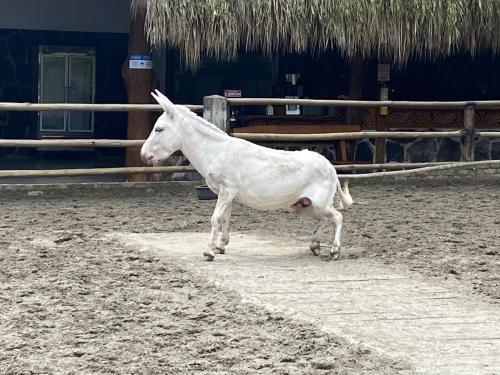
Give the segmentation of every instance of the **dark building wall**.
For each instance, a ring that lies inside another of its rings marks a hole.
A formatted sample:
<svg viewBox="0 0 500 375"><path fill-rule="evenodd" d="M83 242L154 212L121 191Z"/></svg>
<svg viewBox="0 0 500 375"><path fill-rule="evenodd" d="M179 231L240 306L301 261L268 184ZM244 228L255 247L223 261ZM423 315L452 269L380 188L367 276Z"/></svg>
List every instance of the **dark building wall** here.
<svg viewBox="0 0 500 375"><path fill-rule="evenodd" d="M176 52L170 50L167 65L167 76L169 81L167 85L167 92L177 103L196 104L202 104L204 95L223 95L224 89L241 89L244 97L270 97L272 93L272 72L271 61L257 54L241 54L235 62L219 62L207 59L196 72L189 72L183 67Z"/></svg>
<svg viewBox="0 0 500 375"><path fill-rule="evenodd" d="M301 76L297 84L303 87L303 96L314 99L334 99L338 97L347 95L349 90L349 67L347 62L337 53L333 51L328 51L321 54L314 56L302 54L287 54L280 57L280 75L278 82L286 89L285 74L297 73Z"/></svg>
<svg viewBox="0 0 500 375"><path fill-rule="evenodd" d="M96 103L123 103L127 101L125 89L121 77L121 66L127 55L128 41L128 34L41 31L0 29L0 101L11 102L38 102L38 49L40 45L51 45L93 47L96 52ZM126 113L108 113L96 112L95 117L95 138L121 138L126 136ZM24 112L9 112L9 125L5 131L5 138L33 138L37 136L38 121L36 113Z"/></svg>
<svg viewBox="0 0 500 375"><path fill-rule="evenodd" d="M86 32L129 33L129 1L119 0L41 0L26 0L14 1L0 0L0 29L48 30Z"/></svg>
<svg viewBox="0 0 500 375"><path fill-rule="evenodd" d="M500 98L500 58L487 54L482 54L474 57L459 55L432 62L415 61L400 69L394 71L389 86L395 90L391 95L394 100L491 100Z"/></svg>

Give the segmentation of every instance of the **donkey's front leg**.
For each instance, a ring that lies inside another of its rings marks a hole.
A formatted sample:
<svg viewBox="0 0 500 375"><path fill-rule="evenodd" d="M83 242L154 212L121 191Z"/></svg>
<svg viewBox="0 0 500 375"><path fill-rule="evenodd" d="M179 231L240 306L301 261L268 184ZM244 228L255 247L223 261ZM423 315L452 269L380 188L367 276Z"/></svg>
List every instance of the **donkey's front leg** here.
<svg viewBox="0 0 500 375"><path fill-rule="evenodd" d="M218 234L221 228L223 216L224 214L230 206L232 201L234 197L234 193L229 190L225 188L220 188L218 195L218 199L211 220L211 237L208 246L208 250L204 252L204 256L207 261L211 261L214 259L217 242Z"/></svg>
<svg viewBox="0 0 500 375"><path fill-rule="evenodd" d="M215 251L216 253L223 254L225 253L225 248L229 242L230 236L230 232L231 206L231 202L230 202L222 216L222 234Z"/></svg>

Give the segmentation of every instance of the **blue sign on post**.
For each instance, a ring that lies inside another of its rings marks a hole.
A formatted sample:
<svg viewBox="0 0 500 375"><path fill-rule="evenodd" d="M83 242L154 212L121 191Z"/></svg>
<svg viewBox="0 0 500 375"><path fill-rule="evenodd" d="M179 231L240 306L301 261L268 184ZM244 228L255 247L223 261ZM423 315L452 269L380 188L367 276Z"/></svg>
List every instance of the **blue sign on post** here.
<svg viewBox="0 0 500 375"><path fill-rule="evenodd" d="M129 56L129 69L144 69L149 70L153 68L152 58L151 55L134 54Z"/></svg>

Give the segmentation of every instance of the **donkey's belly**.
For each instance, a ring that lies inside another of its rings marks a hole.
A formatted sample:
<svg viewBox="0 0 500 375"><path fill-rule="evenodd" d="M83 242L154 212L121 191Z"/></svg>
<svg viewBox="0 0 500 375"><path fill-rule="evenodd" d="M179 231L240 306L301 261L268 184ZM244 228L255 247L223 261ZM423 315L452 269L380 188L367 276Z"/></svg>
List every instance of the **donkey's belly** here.
<svg viewBox="0 0 500 375"><path fill-rule="evenodd" d="M238 193L235 198L237 202L254 209L265 210L288 209L296 203L298 199L302 198L302 192L298 191L294 193L284 191L271 194L264 192L260 194L251 193L247 191L243 191Z"/></svg>
<svg viewBox="0 0 500 375"><path fill-rule="evenodd" d="M271 204L269 201L259 201L244 199L239 199L238 196L235 200L239 203L251 208L258 210L264 210L262 211L272 210L285 209L289 208L294 204L289 201L272 202Z"/></svg>

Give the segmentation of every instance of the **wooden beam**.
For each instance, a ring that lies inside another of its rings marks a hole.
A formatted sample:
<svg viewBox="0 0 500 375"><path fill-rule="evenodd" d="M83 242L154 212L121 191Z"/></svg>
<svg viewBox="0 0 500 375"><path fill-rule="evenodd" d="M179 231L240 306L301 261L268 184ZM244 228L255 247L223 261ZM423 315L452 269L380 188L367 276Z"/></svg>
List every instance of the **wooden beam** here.
<svg viewBox="0 0 500 375"><path fill-rule="evenodd" d="M422 162L420 163L387 163L365 164L349 164L335 165L334 163L334 168L338 171L343 171L366 170L375 170L379 169L394 170L412 169L432 166L445 165L453 164L449 162Z"/></svg>
<svg viewBox="0 0 500 375"><path fill-rule="evenodd" d="M48 139L40 140L8 139L0 139L0 147L24 147L28 148L35 147L108 147L141 147L145 140L120 140L98 139L95 140L91 139Z"/></svg>
<svg viewBox="0 0 500 375"><path fill-rule="evenodd" d="M500 138L500 131L478 131L477 133L480 137L487 138Z"/></svg>
<svg viewBox="0 0 500 375"><path fill-rule="evenodd" d="M409 175L423 173L431 172L450 169L466 167L471 167L485 165L500 165L500 160L486 160L484 161L460 162L454 162L442 165L432 166L407 170L403 170L384 172L378 172L363 174L351 174L343 175L339 174L338 177L342 179L359 179L376 177L399 176Z"/></svg>
<svg viewBox="0 0 500 375"><path fill-rule="evenodd" d="M191 166L162 166L158 167L136 167L114 168L73 169L37 170L4 170L0 171L0 177L52 177L98 175L127 174L137 174L168 173L191 172L196 170ZM378 169L391 169L395 170L399 169L437 170L446 169L463 166L490 165L500 165L500 160L488 160L477 162L447 162L425 163L393 163L371 164L357 164L334 166L337 171L365 170ZM372 174L354 175L338 175L342 178L357 178L349 176L376 176L381 174L371 173ZM429 169L429 167L442 167L444 168ZM389 174L383 174L384 176Z"/></svg>
<svg viewBox="0 0 500 375"><path fill-rule="evenodd" d="M109 168L74 169L35 170L4 170L0 171L0 177L59 177L99 175L128 174L140 174L167 173L191 172L196 170L190 166L166 166L164 167L131 167Z"/></svg>
<svg viewBox="0 0 500 375"><path fill-rule="evenodd" d="M352 132L357 132L361 131L361 125L335 124L315 124L311 125L306 123L304 124L274 124L252 125L234 128L232 133L256 133L261 134L265 133L272 134L320 134L329 133Z"/></svg>
<svg viewBox="0 0 500 375"><path fill-rule="evenodd" d="M318 134L270 134L248 133L232 133L232 136L252 141L266 142L267 141L318 141L341 140L371 138L438 138L459 137L463 134L461 131L447 131L439 132L431 131L427 132L421 131L417 132L401 131L361 131L357 132L330 133Z"/></svg>
<svg viewBox="0 0 500 375"><path fill-rule="evenodd" d="M305 99L260 98L227 98L229 105L245 106L250 105L291 105L291 104L309 106L355 107L388 107L393 108L438 109L462 109L472 104L475 108L500 109L500 100L482 101L445 101L441 102L435 101L430 102L428 101L377 101L355 100L327 100Z"/></svg>
<svg viewBox="0 0 500 375"><path fill-rule="evenodd" d="M312 134L272 134L250 133L233 133L232 136L252 141L258 141L262 142L271 141L318 141L341 140L372 138L437 138L458 137L462 136L462 131L432 132L407 132L387 131L383 132L369 131L360 131L358 132L324 133ZM103 139L50 139L36 140L14 139L0 139L0 147L24 147L28 148L37 147L140 147L144 142L144 140L125 140ZM500 137L500 132L496 132L496 136Z"/></svg>
<svg viewBox="0 0 500 375"><path fill-rule="evenodd" d="M0 102L0 111L52 111L56 110L67 111L83 111L106 112L162 112L160 105L156 104L93 104L71 103L30 103L8 102ZM183 105L195 112L201 112L203 109L203 105Z"/></svg>
<svg viewBox="0 0 500 375"><path fill-rule="evenodd" d="M463 153L462 157L463 161L474 161L474 155L475 143L474 139L475 117L475 111L473 106L470 105L465 108L464 113L464 129L465 133L463 137Z"/></svg>
<svg viewBox="0 0 500 375"><path fill-rule="evenodd" d="M375 148L374 163L385 163L386 155L386 141L385 137L380 137L375 139ZM376 122L376 128L377 132L381 133L385 133L387 130L387 115L381 115L379 110L377 115Z"/></svg>
<svg viewBox="0 0 500 375"><path fill-rule="evenodd" d="M349 64L349 85L348 98L352 100L360 100L363 96L363 88L365 72L365 68L364 59L359 55L353 58L352 58ZM348 107L345 115L347 124L357 124L361 123L361 109L354 107Z"/></svg>

